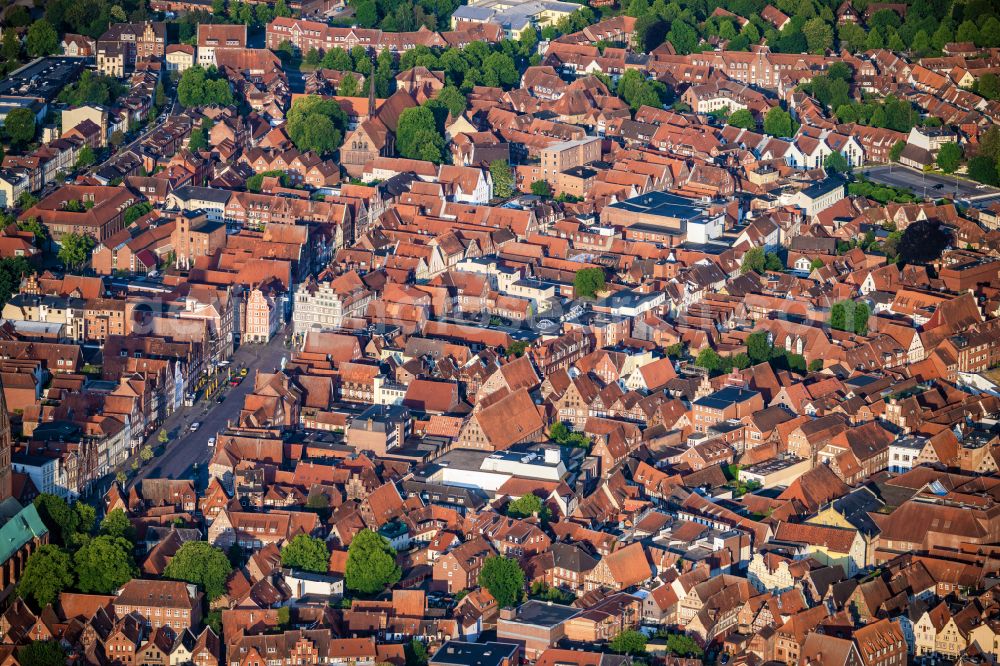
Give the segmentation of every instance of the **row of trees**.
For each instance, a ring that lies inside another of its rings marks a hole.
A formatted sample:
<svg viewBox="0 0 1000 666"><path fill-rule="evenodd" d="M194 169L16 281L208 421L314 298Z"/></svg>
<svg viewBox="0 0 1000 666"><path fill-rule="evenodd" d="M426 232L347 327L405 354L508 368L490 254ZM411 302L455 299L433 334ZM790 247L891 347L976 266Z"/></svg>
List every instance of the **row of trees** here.
<svg viewBox="0 0 1000 666"><path fill-rule="evenodd" d="M150 18L147 3L143 0L45 0L45 18L60 34L68 32L82 34L96 39L104 33L111 22L143 21Z"/></svg>
<svg viewBox="0 0 1000 666"><path fill-rule="evenodd" d="M432 49L425 46L419 46L402 53L397 64L389 50L384 50L377 56L374 68L366 50L362 47L355 47L349 51L337 46L322 53L311 51L305 55L306 62L337 70L354 72L364 77L366 82L359 93L366 95L370 84L374 83L377 97L386 98L395 90L395 75L418 66L444 71L447 85L466 92L479 85L510 89L517 85L525 67L538 62L537 55L532 56L538 41L535 29L527 29L520 41L504 40L498 44L474 42L463 48ZM293 49L289 43L286 58Z"/></svg>
<svg viewBox="0 0 1000 666"><path fill-rule="evenodd" d="M452 12L462 3L458 0L404 0L400 2L393 0L351 0L350 5L354 7L355 13L354 17L358 25L368 28L377 27L390 32L410 31L417 30L422 26L432 30L448 29Z"/></svg>
<svg viewBox="0 0 1000 666"><path fill-rule="evenodd" d="M629 16L637 18L636 31L640 47L647 52L667 41L680 53L685 54L708 48L709 39L725 40L729 50L745 50L762 39L776 52L793 53L807 52L820 54L836 48L855 53L865 50L887 48L897 51L909 51L920 57L938 54L946 43L954 41L970 41L981 47L1000 46L1000 10L987 0L958 4L940 0L919 0L909 5L905 19L889 8L873 13L863 25L851 22L838 22L835 13L840 3L818 0L780 0L772 3L792 19L780 32L760 17L760 12L767 3L760 0L725 0L720 3L655 0L632 0L623 3ZM734 17L710 15L718 5L748 20L741 26ZM855 9L864 10L864 3L855 3Z"/></svg>

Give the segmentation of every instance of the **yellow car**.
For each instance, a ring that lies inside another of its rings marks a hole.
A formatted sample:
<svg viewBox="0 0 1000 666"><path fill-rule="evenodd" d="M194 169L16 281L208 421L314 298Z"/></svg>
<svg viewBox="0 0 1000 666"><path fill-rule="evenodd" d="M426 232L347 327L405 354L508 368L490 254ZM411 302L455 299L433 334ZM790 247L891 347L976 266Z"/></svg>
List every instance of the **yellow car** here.
<svg viewBox="0 0 1000 666"><path fill-rule="evenodd" d="M242 368L240 371L239 375L243 377L247 376L248 372L248 369L246 368Z"/></svg>

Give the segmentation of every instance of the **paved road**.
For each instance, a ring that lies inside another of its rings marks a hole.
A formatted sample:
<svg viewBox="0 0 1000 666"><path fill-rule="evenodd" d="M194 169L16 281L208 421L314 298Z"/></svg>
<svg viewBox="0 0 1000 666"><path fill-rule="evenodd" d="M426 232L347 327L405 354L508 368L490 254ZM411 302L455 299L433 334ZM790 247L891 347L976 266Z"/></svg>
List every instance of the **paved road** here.
<svg viewBox="0 0 1000 666"><path fill-rule="evenodd" d="M251 390L256 371L272 372L280 366L282 358L290 353L284 346L285 331L281 331L268 345L245 345L239 348L232 359L232 367L245 365L248 369L247 378L237 387L224 389L225 401L220 403L202 398L193 407L183 408L166 419L164 426L172 437L163 454L141 468L132 483L146 477L161 478L191 478L193 464L204 465L211 458L212 450L207 443L208 439L226 428L227 424L237 420L245 397ZM194 434L189 429L190 424L196 421L202 425ZM156 447L158 430L152 436L149 443Z"/></svg>
<svg viewBox="0 0 1000 666"><path fill-rule="evenodd" d="M910 191L917 195L933 198L948 197L958 199L969 199L974 205L980 201L1000 196L1000 190L958 178L934 173L926 173L904 166L878 166L857 170L874 182Z"/></svg>

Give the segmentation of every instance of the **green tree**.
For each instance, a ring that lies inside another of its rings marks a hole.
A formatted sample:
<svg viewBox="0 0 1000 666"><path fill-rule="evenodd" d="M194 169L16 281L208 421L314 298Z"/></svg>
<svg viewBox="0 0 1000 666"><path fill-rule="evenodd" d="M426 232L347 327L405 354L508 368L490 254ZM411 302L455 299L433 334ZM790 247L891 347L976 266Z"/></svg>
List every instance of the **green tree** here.
<svg viewBox="0 0 1000 666"><path fill-rule="evenodd" d="M34 236L36 245L40 247L44 246L48 239L48 230L37 218L33 217L26 220L17 221L17 226L20 231L26 231L31 232Z"/></svg>
<svg viewBox="0 0 1000 666"><path fill-rule="evenodd" d="M705 369L711 373L715 373L721 370L723 363L722 359L717 352L708 346L700 350L695 360L695 365Z"/></svg>
<svg viewBox="0 0 1000 666"><path fill-rule="evenodd" d="M233 104L234 100L228 80L221 78L217 70L213 67L207 70L196 64L184 71L177 86L177 100L186 107L210 106L211 105L228 106Z"/></svg>
<svg viewBox="0 0 1000 666"><path fill-rule="evenodd" d="M319 573L326 573L329 569L330 552L323 540L303 534L298 534L281 549L282 566Z"/></svg>
<svg viewBox="0 0 1000 666"><path fill-rule="evenodd" d="M20 58L21 44L16 30L4 30L3 35L2 47L0 45L0 63L7 65L0 71L4 71L13 69L19 64Z"/></svg>
<svg viewBox="0 0 1000 666"><path fill-rule="evenodd" d="M541 197L551 197L552 193L551 187L547 181L543 180L538 180L531 183L530 190L532 194Z"/></svg>
<svg viewBox="0 0 1000 666"><path fill-rule="evenodd" d="M508 356L518 358L524 355L529 345L526 341L516 340L509 345L510 346L506 349Z"/></svg>
<svg viewBox="0 0 1000 666"><path fill-rule="evenodd" d="M890 150L889 157L892 162L898 162L900 158L901 153L905 148L906 144L903 140L899 140L894 144Z"/></svg>
<svg viewBox="0 0 1000 666"><path fill-rule="evenodd" d="M493 184L493 193L495 197L504 199L512 197L515 192L514 174L509 164L506 160L496 160L491 162L489 168Z"/></svg>
<svg viewBox="0 0 1000 666"><path fill-rule="evenodd" d="M977 155L969 160L968 165L968 174L970 178L984 184L996 186L1000 183L1000 174L997 163L985 155Z"/></svg>
<svg viewBox="0 0 1000 666"><path fill-rule="evenodd" d="M609 647L615 652L622 654L637 655L645 653L646 649L647 640L645 635L638 631L632 630L628 630L620 633L609 643Z"/></svg>
<svg viewBox="0 0 1000 666"><path fill-rule="evenodd" d="M438 94L433 101L442 105L446 108L453 118L459 118L465 111L467 106L467 102L466 98L459 89L452 85L447 85Z"/></svg>
<svg viewBox="0 0 1000 666"><path fill-rule="evenodd" d="M348 588L365 594L370 594L381 591L401 578L402 572L395 560L395 552L387 539L368 529L363 529L355 535L349 547L345 571L345 582Z"/></svg>
<svg viewBox="0 0 1000 666"><path fill-rule="evenodd" d="M80 268L89 260L91 251L95 245L95 241L91 236L74 232L62 236L60 240L60 248L57 255L59 260L64 263L67 267L74 269Z"/></svg>
<svg viewBox="0 0 1000 666"><path fill-rule="evenodd" d="M773 354L773 347L768 338L768 334L759 330L749 335L746 340L747 354L752 363L761 363L769 361Z"/></svg>
<svg viewBox="0 0 1000 666"><path fill-rule="evenodd" d="M430 161L435 164L440 164L443 160L445 144L445 139L438 130L437 123L432 110L426 106L406 108L400 115L399 122L397 128L397 148L400 155L407 158Z"/></svg>
<svg viewBox="0 0 1000 666"><path fill-rule="evenodd" d="M595 299L598 293L604 291L606 284L606 277L603 269L598 267L589 267L578 270L575 274L574 279L574 293L577 298Z"/></svg>
<svg viewBox="0 0 1000 666"><path fill-rule="evenodd" d="M128 207L123 216L123 220L126 225L130 224L141 217L147 214L153 210L152 205L147 202L141 202Z"/></svg>
<svg viewBox="0 0 1000 666"><path fill-rule="evenodd" d="M200 586L204 591L209 600L213 601L226 592L226 582L232 570L231 563L223 551L204 541L188 541L183 544L168 564L164 572L164 577L175 580L180 580Z"/></svg>
<svg viewBox="0 0 1000 666"><path fill-rule="evenodd" d="M426 647L422 641L416 638L412 638L409 643L404 644L404 652L406 660L406 666L426 666L429 660L429 655Z"/></svg>
<svg viewBox="0 0 1000 666"><path fill-rule="evenodd" d="M681 634L672 634L667 637L667 651L674 655L682 657L701 658L703 654L703 650L691 637Z"/></svg>
<svg viewBox="0 0 1000 666"><path fill-rule="evenodd" d="M43 493L34 499L34 504L40 516L53 535L63 544L69 543L72 537L77 531L80 521L80 516L64 499L56 495L48 493Z"/></svg>
<svg viewBox="0 0 1000 666"><path fill-rule="evenodd" d="M340 105L334 100L327 100L317 96L304 96L295 100L287 115L286 130L290 138L299 150L311 150L321 155L328 155L340 147L343 139L343 133L347 126L347 117Z"/></svg>
<svg viewBox="0 0 1000 666"><path fill-rule="evenodd" d="M74 585L74 581L70 558L60 547L50 544L40 546L28 559L17 585L18 595L32 602L36 608L40 610L57 599L60 592Z"/></svg>
<svg viewBox="0 0 1000 666"><path fill-rule="evenodd" d="M361 90L359 80L357 76L353 74L345 74L338 87L337 92L339 95L347 97L357 97L361 96Z"/></svg>
<svg viewBox="0 0 1000 666"><path fill-rule="evenodd" d="M73 505L73 509L78 517L78 522L77 531L82 534L88 534L92 532L96 521L96 509L92 506L83 502L77 502Z"/></svg>
<svg viewBox="0 0 1000 666"><path fill-rule="evenodd" d="M30 142L34 139L36 132L36 118L34 113L28 108L17 108L10 111L6 116L4 129L12 142L22 146Z"/></svg>
<svg viewBox="0 0 1000 666"><path fill-rule="evenodd" d="M814 54L821 55L831 48L833 43L833 30L831 26L818 16L805 22L802 27L802 32L806 39L809 51Z"/></svg>
<svg viewBox="0 0 1000 666"><path fill-rule="evenodd" d="M764 123L764 132L769 135L776 137L790 137L793 133L793 122L790 114L779 107L775 106L769 110L765 116Z"/></svg>
<svg viewBox="0 0 1000 666"><path fill-rule="evenodd" d="M79 151L75 167L78 169L86 168L92 165L96 162L96 157L92 148L88 145L86 145Z"/></svg>
<svg viewBox="0 0 1000 666"><path fill-rule="evenodd" d="M957 170L960 164L962 157L962 151L956 142L949 142L941 146L936 159L938 166L946 173L950 174Z"/></svg>
<svg viewBox="0 0 1000 666"><path fill-rule="evenodd" d="M756 122L752 114L749 109L740 109L730 114L730 115L726 123L731 126L742 128L749 130L756 130Z"/></svg>
<svg viewBox="0 0 1000 666"><path fill-rule="evenodd" d="M81 547L74 556L74 565L80 591L86 593L111 594L139 573L131 554L133 545L124 538L102 535L92 539Z"/></svg>
<svg viewBox="0 0 1000 666"><path fill-rule="evenodd" d="M117 508L107 514L100 523L100 534L126 539L133 542L135 538L134 528L123 509Z"/></svg>
<svg viewBox="0 0 1000 666"><path fill-rule="evenodd" d="M808 372L818 372L822 370L824 366L824 363L822 359L815 359L810 361L808 365Z"/></svg>
<svg viewBox="0 0 1000 666"><path fill-rule="evenodd" d="M487 589L497 602L500 607L510 607L519 602L523 597L525 585L525 574L517 560L501 556L490 556L484 562L478 578L479 585Z"/></svg>
<svg viewBox="0 0 1000 666"><path fill-rule="evenodd" d="M764 249L760 247L755 247L746 251L741 262L740 273L745 274L751 272L755 272L761 274L764 272L766 264L766 258Z"/></svg>
<svg viewBox="0 0 1000 666"><path fill-rule="evenodd" d="M17 660L20 666L62 666L68 662L67 655L60 643L54 640L33 641L17 650Z"/></svg>
<svg viewBox="0 0 1000 666"><path fill-rule="evenodd" d="M853 53L864 50L865 42L867 36L863 28L853 22L846 22L838 26L837 30L841 48Z"/></svg>
<svg viewBox="0 0 1000 666"><path fill-rule="evenodd" d="M42 57L51 55L57 52L59 47L59 39L57 33L50 22L43 18L36 21L29 27L26 38L25 45L28 53L33 57Z"/></svg>
<svg viewBox="0 0 1000 666"><path fill-rule="evenodd" d="M978 44L980 43L980 35L979 30L974 22L970 20L964 20L959 26L956 35L956 40L959 42L972 42Z"/></svg>
<svg viewBox="0 0 1000 666"><path fill-rule="evenodd" d="M846 158L843 154L838 151L833 151L824 158L824 166L828 173L844 173L848 171L850 166Z"/></svg>
<svg viewBox="0 0 1000 666"><path fill-rule="evenodd" d="M340 71L349 71L353 69L353 62L349 53L344 49L340 47L335 47L326 51L323 58L323 67Z"/></svg>
<svg viewBox="0 0 1000 666"><path fill-rule="evenodd" d="M532 493L528 493L517 499L510 502L507 507L507 515L516 518L523 518L536 516L544 520L548 512L545 506L539 497Z"/></svg>
<svg viewBox="0 0 1000 666"><path fill-rule="evenodd" d="M674 47L678 54L685 55L689 54L695 51L698 45L698 33L692 26L682 21L675 21L671 25L666 38Z"/></svg>

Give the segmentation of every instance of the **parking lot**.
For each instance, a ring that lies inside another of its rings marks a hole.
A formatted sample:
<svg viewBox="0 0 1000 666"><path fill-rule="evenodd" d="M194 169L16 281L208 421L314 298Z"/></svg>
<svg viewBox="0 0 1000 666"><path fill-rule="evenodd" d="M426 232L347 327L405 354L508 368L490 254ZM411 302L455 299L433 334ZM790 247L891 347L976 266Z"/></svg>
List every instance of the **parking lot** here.
<svg viewBox="0 0 1000 666"><path fill-rule="evenodd" d="M934 173L927 173L903 166L890 165L872 167L858 170L857 175L863 175L873 182L910 191L919 196L933 198L947 198L968 200L974 205L978 205L981 200L991 200L1000 195L999 189L950 176Z"/></svg>

